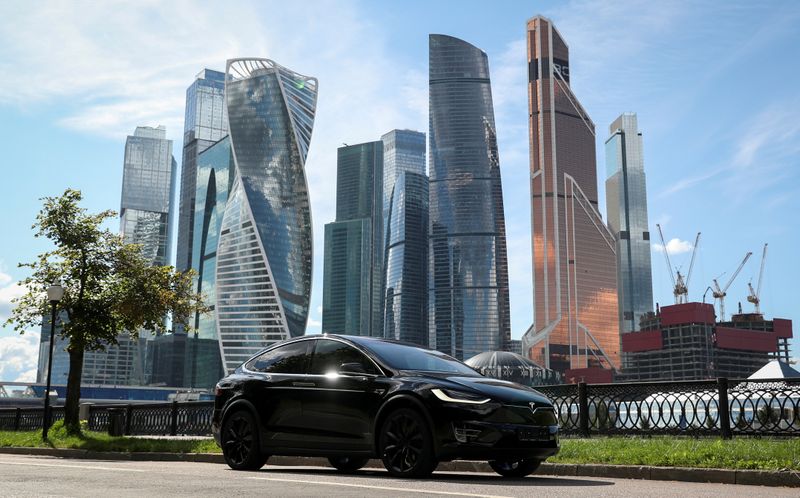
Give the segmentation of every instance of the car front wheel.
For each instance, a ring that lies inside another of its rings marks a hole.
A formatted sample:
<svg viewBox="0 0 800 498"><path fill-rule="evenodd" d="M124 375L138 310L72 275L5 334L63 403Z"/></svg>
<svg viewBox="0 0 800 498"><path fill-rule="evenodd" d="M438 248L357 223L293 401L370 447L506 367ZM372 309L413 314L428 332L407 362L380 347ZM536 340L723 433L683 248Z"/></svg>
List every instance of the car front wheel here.
<svg viewBox="0 0 800 498"><path fill-rule="evenodd" d="M268 457L261 454L260 450L257 426L254 417L250 412L242 410L234 413L227 418L223 425L221 433L221 446L226 463L234 470L259 470L266 462Z"/></svg>
<svg viewBox="0 0 800 498"><path fill-rule="evenodd" d="M401 408L390 413L382 424L379 440L380 454L385 467L392 476L399 477L425 477L430 475L435 469L438 463L435 458L429 430L423 416L417 411L407 408Z"/></svg>
<svg viewBox="0 0 800 498"><path fill-rule="evenodd" d="M531 459L523 459L519 460L493 460L488 462L492 469L497 473L505 477L519 478L524 477L536 471L542 463L541 460Z"/></svg>

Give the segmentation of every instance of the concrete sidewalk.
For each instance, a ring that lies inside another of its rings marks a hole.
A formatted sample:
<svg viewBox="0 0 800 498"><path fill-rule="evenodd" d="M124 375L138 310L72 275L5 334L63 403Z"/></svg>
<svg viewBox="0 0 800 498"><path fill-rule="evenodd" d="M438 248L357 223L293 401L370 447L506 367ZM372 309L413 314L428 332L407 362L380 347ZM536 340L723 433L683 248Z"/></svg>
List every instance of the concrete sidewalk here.
<svg viewBox="0 0 800 498"><path fill-rule="evenodd" d="M595 477L712 483L735 484L780 487L800 487L800 472L790 471L772 471L635 466L588 464L566 464L544 463L536 474L576 477ZM127 453L117 452L103 452L73 449L27 448L5 447L0 449L0 453L49 456L79 459L142 461L174 461L216 463L225 464L222 454L206 453L166 453L144 452ZM329 462L324 458L300 457L282 457L276 456L269 459L268 466L276 466L329 467ZM438 467L438 471L493 473L487 462L464 461L442 462ZM370 460L366 468L383 468L382 463L378 460Z"/></svg>

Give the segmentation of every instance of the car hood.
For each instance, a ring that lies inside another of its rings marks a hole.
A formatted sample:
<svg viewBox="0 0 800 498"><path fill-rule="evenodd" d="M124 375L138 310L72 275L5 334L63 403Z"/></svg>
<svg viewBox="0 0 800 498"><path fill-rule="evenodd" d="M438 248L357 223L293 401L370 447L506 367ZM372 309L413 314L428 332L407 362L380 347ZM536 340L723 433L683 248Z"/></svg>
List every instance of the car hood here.
<svg viewBox="0 0 800 498"><path fill-rule="evenodd" d="M438 380L442 388L458 390L460 386L466 388L467 391L477 391L497 401L514 404L528 404L532 402L550 405L551 403L543 394L529 387L503 380L479 376L449 376L447 375L437 376L430 375ZM445 384L453 384L452 387Z"/></svg>

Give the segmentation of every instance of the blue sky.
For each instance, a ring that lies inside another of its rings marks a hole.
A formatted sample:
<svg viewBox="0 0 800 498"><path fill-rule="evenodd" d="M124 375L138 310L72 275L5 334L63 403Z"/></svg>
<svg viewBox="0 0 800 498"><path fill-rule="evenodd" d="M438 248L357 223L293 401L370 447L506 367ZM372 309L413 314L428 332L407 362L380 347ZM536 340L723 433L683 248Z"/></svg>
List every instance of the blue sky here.
<svg viewBox="0 0 800 498"><path fill-rule="evenodd" d="M333 219L336 146L374 140L393 127L427 131L427 34L442 33L462 38L485 50L489 56L506 211L511 280L512 336L519 337L532 321L525 21L539 12L551 18L570 46L571 86L596 124L601 210L604 214L604 145L608 124L622 112L637 111L643 135L651 230L660 222L673 249L673 264L686 270L695 233L703 232L689 297L698 301L714 277L726 281L748 250L755 254L728 291L727 310L745 302L747 281L757 276L761 246L770 243L762 293L762 308L766 315L797 319L800 268L794 256L800 242L800 125L799 2L652 2L648 1L488 2L482 1L256 2L137 1L133 2L1 3L0 12L0 134L3 138L0 234L0 318L8 316L10 299L21 291L14 283L25 275L16 265L47 249L46 242L33 238L30 227L44 195L56 195L69 186L83 190L90 211L119 207L125 137L138 125L165 125L180 164L185 89L203 67L222 69L227 58L246 56L269 57L301 73L319 77L319 107L307 165L315 233L315 269L309 332L320 331L323 225ZM36 362L38 331L19 337L13 331L0 329L0 379L31 378ZM673 302L664 256L653 249L654 300L665 305Z"/></svg>

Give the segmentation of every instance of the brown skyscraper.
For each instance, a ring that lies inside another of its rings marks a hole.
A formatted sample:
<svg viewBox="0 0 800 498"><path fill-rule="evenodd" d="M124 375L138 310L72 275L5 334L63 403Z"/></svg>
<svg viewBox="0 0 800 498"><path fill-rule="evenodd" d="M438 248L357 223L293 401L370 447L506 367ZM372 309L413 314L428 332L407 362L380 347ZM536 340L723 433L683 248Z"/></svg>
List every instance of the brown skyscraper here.
<svg viewBox="0 0 800 498"><path fill-rule="evenodd" d="M597 376L598 371L568 371L590 368L619 369L620 338L617 306L615 241L598 212L594 124L571 90L568 47L549 19L538 16L528 21L529 105L531 156L531 195L534 303L534 322L523 338L523 348L533 361L576 378L600 379L608 376Z"/></svg>

